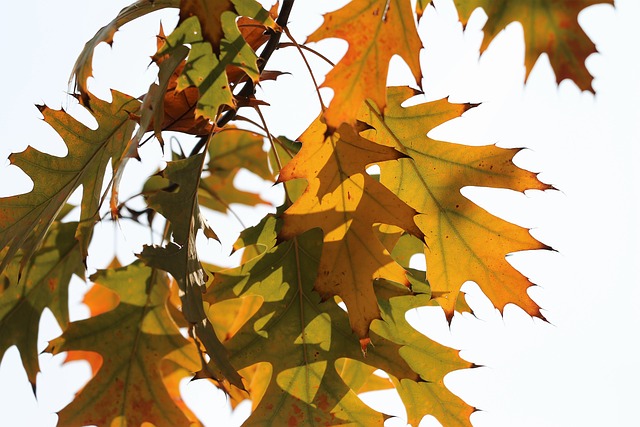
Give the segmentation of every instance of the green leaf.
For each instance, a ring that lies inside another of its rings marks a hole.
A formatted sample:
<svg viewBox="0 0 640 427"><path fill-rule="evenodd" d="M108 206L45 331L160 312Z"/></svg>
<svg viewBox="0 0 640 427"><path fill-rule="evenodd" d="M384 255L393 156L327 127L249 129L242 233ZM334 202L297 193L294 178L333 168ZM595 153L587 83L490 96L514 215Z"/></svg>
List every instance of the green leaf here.
<svg viewBox="0 0 640 427"><path fill-rule="evenodd" d="M187 372L195 372L200 366L199 357L195 345L184 338L171 318L167 306L169 294L169 281L166 274L144 266L140 261L126 267L113 270L99 271L90 279L117 293L120 303L115 309L89 319L71 323L61 336L50 343L46 351L55 354L67 351L87 351L99 353L104 362L95 377L83 388L73 401L59 413L59 424L66 426L82 426L87 425L110 426L119 425L140 426L144 421L160 426L190 426L191 422L175 402L163 382L162 362L168 360Z"/></svg>
<svg viewBox="0 0 640 427"><path fill-rule="evenodd" d="M370 334L371 346L365 357L358 336L352 332L347 314L337 304L333 298L323 301L313 289L322 245L320 231L316 229L273 247L278 226L274 217L268 216L244 241L271 245L270 249L238 268L216 272L204 298L212 304L212 311L221 302L249 296L263 298L263 305L226 343L233 365L241 369L262 362L268 362L272 369L271 379L263 386L266 391L245 425L353 425L382 426L386 416L364 405L356 394L365 384L363 372L344 372L344 364L353 361L367 365L364 372L381 369L400 381L416 384L440 380L445 371L470 367L468 363L460 360L456 351L444 347L420 335L406 324L402 310L429 302L428 294L418 299L412 295L391 299L389 303L381 302L383 320L374 321ZM443 368L424 367L422 363L414 363L413 344L407 343L407 339L417 339L428 362L442 358ZM426 389L434 392L435 399L453 396L440 384ZM460 417L466 417L468 406ZM381 387L372 382L371 388Z"/></svg>
<svg viewBox="0 0 640 427"><path fill-rule="evenodd" d="M84 280L84 270L78 241L74 239L77 222L63 223L55 222L42 245L24 269L21 279L16 283L21 262L20 252L0 276L0 361L9 347L16 345L18 349L29 380L34 388L36 383L36 376L39 371L37 344L40 318L44 309L49 308L61 327L65 328L69 322L68 305L68 287L73 273Z"/></svg>
<svg viewBox="0 0 640 427"><path fill-rule="evenodd" d="M429 305L430 295L396 296L388 300L379 299L382 316L382 320L374 320L370 329L384 338L400 345L400 355L419 376L419 380L392 378L407 411L409 424L417 426L425 415L431 415L438 419L444 426L471 426L469 417L475 410L446 388L444 384L444 378L449 372L472 367L470 363L459 358L458 351L439 345L413 329L406 320L405 314L408 310Z"/></svg>
<svg viewBox="0 0 640 427"><path fill-rule="evenodd" d="M235 203L253 206L261 203L269 204L257 194L240 190L234 186L234 179L241 168L245 168L266 180L273 180L274 176L269 168L267 153L262 149L264 138L250 131L232 128L226 128L213 136L210 142L208 150L210 158L208 165L205 171L208 175L200 181L200 198L202 206L221 212L227 212L231 204Z"/></svg>
<svg viewBox="0 0 640 427"><path fill-rule="evenodd" d="M218 380L225 378L238 388L243 388L241 377L229 363L226 351L217 337L211 325L206 319L202 298L207 275L199 260L196 250L196 233L202 229L208 237L216 237L199 211L197 192L205 155L204 153L186 159L169 162L162 175L178 187L175 192L161 190L148 196L148 205L171 221L173 240L166 247L145 246L140 256L148 265L169 272L176 280L181 291L182 311L186 319L193 327L198 338L203 344L216 367L212 369L212 375Z"/></svg>
<svg viewBox="0 0 640 427"><path fill-rule="evenodd" d="M259 79L259 73L256 54L246 42L242 36L235 21L236 15L230 12L222 13L222 26L225 36L221 43L221 51L219 56L215 55L209 42L204 40L198 18L193 16L185 20L168 36L166 46L157 53L161 55L167 53L181 45L190 44L191 48L183 73L179 79L177 89L182 90L190 86L197 86L200 96L195 112L196 117L203 116L215 122L220 109L224 105L233 108L237 107L232 93L226 72L227 67L234 66L241 69L256 83Z"/></svg>
<svg viewBox="0 0 640 427"><path fill-rule="evenodd" d="M45 106L40 107L44 120L52 126L64 140L68 149L68 155L62 158L40 152L29 146L24 152L10 155L10 162L21 168L34 182L34 189L29 193L0 199L0 247L9 247L0 266L1 272L19 248L23 249L22 264L26 263L43 238L53 220L76 188L83 186L80 221L76 236L80 241L81 252L85 258L93 226L99 217L102 185L106 167L110 160L114 169L133 133L135 122L129 120L129 113L139 109L139 101L116 91L112 91L112 103L90 97L92 112L98 124L97 130L90 129L62 110L53 110ZM33 234L33 239L27 240Z"/></svg>

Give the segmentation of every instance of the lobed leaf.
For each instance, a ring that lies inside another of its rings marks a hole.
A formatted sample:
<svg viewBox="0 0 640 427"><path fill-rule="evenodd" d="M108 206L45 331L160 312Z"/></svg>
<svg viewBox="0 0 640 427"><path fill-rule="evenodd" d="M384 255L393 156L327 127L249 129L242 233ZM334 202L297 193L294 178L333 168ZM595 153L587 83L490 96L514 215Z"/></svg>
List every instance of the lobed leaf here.
<svg viewBox="0 0 640 427"><path fill-rule="evenodd" d="M532 237L527 230L493 216L463 196L460 191L465 186L480 186L524 191L528 189L546 190L552 187L539 181L534 173L519 168L511 161L519 149L505 149L494 146L474 147L432 140L427 132L446 121L459 116L471 106L463 104L451 104L445 99L405 108L400 105L414 94L412 89L405 87L389 88L388 106L384 117L371 101L362 110L360 117L375 129L364 132L365 136L378 143L391 146L407 154L407 158L380 164L382 182L401 199L420 212L415 221L425 236L427 268L427 278L433 294L450 320L458 301L459 289L466 280L475 281L495 306L501 310L509 303L514 303L531 315L541 317L539 308L526 292L531 283L505 260L505 256L511 252L548 248Z"/></svg>
<svg viewBox="0 0 640 427"><path fill-rule="evenodd" d="M528 76L541 53L547 53L558 83L565 79L572 79L580 89L593 91L591 84L592 78L585 65L586 58L591 54L596 52L595 46L578 24L578 13L586 7L600 3L614 4L612 0L548 0L526 1L490 0L455 0L462 24L466 25L471 14L477 7L482 7L489 17L484 27L485 35L480 50L486 50L493 38L511 22L518 21L522 24L525 38L525 56L526 78Z"/></svg>
<svg viewBox="0 0 640 427"><path fill-rule="evenodd" d="M29 380L35 391L36 377L39 370L37 340L41 315L45 307L50 310L61 327L65 328L69 322L68 305L68 286L73 274L84 280L84 268L78 241L73 237L78 223L72 222L66 223L54 222L42 246L26 265L20 281L15 280L22 265L21 254L14 258L7 268L0 276L0 361L9 347L16 345Z"/></svg>
<svg viewBox="0 0 640 427"><path fill-rule="evenodd" d="M422 46L415 24L410 0L356 0L350 2L343 8L325 15L323 25L307 38L307 42L315 42L328 38L336 37L346 40L349 44L348 51L336 66L329 72L323 85L334 89L334 97L324 116L329 130L336 130L343 122L355 124L357 112L365 100L370 98L383 112L386 104L386 83L389 61L394 54L400 55L407 63L417 83L421 83L421 72L419 58L419 52Z"/></svg>
<svg viewBox="0 0 640 427"><path fill-rule="evenodd" d="M366 173L365 168L369 164L402 158L401 153L391 148L376 144L359 136L345 123L335 134L325 136L326 127L317 119L300 138L303 146L298 153L281 171L278 181L286 181L302 177L308 181L307 190L282 214L283 226L279 234L280 239L290 239L312 228L321 228L324 233L322 254L318 273L314 288L325 300L337 295L344 301L348 309L352 327L361 339L367 336L370 322L380 316L372 284L373 279L382 278L408 285L405 270L394 261L374 233L373 226L378 223L395 225L421 238L422 234L414 222L415 211Z"/></svg>
<svg viewBox="0 0 640 427"><path fill-rule="evenodd" d="M181 291L182 313L197 337L205 347L208 355L215 361L216 368L212 370L211 375L218 380L226 379L240 389L244 388L241 378L234 367L230 365L226 351L217 337L211 325L207 320L201 296L208 276L199 260L196 250L196 233L202 229L208 237L215 238L215 235L200 212L197 195L205 154L203 153L186 159L170 162L162 175L177 186L175 193L169 189L159 191L148 196L148 205L171 221L173 241L163 247L153 246L145 246L140 256L147 265L169 272L176 280Z"/></svg>
<svg viewBox="0 0 640 427"><path fill-rule="evenodd" d="M129 114L139 108L139 101L113 90L111 103L90 96L93 115L98 123L98 128L93 130L80 123L63 110L53 110L45 106L40 107L44 120L54 128L67 144L68 154L62 158L46 154L29 147L25 151L10 156L11 163L21 168L34 182L33 190L29 193L0 199L0 247L9 247L0 265L0 273L19 248L23 250L22 265L27 262L44 237L52 222L76 188L83 186L80 221L75 235L80 241L80 249L85 259L94 223L98 220L102 186L106 167L111 159L114 171L136 126L129 118ZM27 240L30 235L34 239Z"/></svg>
<svg viewBox="0 0 640 427"><path fill-rule="evenodd" d="M88 319L71 323L61 336L51 342L45 351L55 354L70 350L97 352L102 357L103 362L95 377L85 386L71 403L59 412L59 424L66 426L80 426L89 425L106 426L123 425L139 426L146 422L156 425L189 426L194 419L190 420L172 398L176 391L169 392L163 382L163 375L178 372L181 379L200 368L199 357L195 345L184 338L171 318L167 309L167 302L169 295L169 279L164 273L144 266L140 261L122 269L98 271L91 279L119 294L120 302L115 309ZM174 369L161 366L166 359L174 364ZM169 382L175 388L178 382Z"/></svg>
<svg viewBox="0 0 640 427"><path fill-rule="evenodd" d="M274 246L278 220L269 216L251 233L265 243L271 242L269 249L240 267L216 272L204 299L213 304L249 297L259 297L264 301L260 307L226 343L233 364L240 368L266 362L271 366L271 376L263 378L261 389L267 389L261 397L252 396L255 409L244 425L353 425L382 426L387 416L365 406L356 393L365 390L389 387L389 381L368 383L366 377L376 369L382 369L399 381L427 385L431 395L423 397L435 406L445 399L457 399L444 388L441 379L449 370L467 368L470 364L459 359L456 351L448 349L422 336L414 344L409 342L418 335L404 320L404 310L429 301L428 295L416 300L408 289L402 287L404 296L379 301L383 309L382 320L375 320L371 326L370 338L373 345L364 357L357 335L352 332L347 315L332 298L323 301L313 289L322 249L319 230L313 230ZM472 409L458 401L452 412L459 411L458 417L464 419ZM419 344L424 360L416 362L415 349ZM436 409L434 413L446 426L450 418L442 418ZM436 360L443 363L440 367L430 366Z"/></svg>
<svg viewBox="0 0 640 427"><path fill-rule="evenodd" d="M215 122L221 107L236 109L236 101L231 91L231 85L227 75L227 70L240 70L256 84L260 78L260 72L257 63L257 57L251 46L247 43L238 27L237 21L238 15L251 17L266 27L275 28L276 24L267 11L254 1L231 1L217 2L198 0L182 2L181 23L166 40L166 44L156 55L170 54L181 45L190 45L191 49L183 72L178 81L177 90L181 91L190 86L198 87L199 97L195 112L197 118L202 116ZM207 10L215 10L215 13L207 14Z"/></svg>
<svg viewBox="0 0 640 427"><path fill-rule="evenodd" d="M87 86L87 79L92 76L92 68L93 54L96 46L103 42L112 45L114 35L120 27L138 18L158 10L169 7L177 8L180 4L180 0L139 0L134 3L122 9L112 21L97 32L92 39L87 42L77 59L74 65L70 80L75 80L75 88L85 102L85 105L90 105L91 98Z"/></svg>
<svg viewBox="0 0 640 427"><path fill-rule="evenodd" d="M210 159L205 171L209 174L200 180L200 199L202 206L221 212L227 212L231 204L236 203L252 206L259 204L269 204L257 194L240 190L234 186L234 182L237 174L242 167L266 180L273 180L274 176L269 168L267 153L262 149L264 138L250 131L230 127L222 130L212 137L208 149Z"/></svg>

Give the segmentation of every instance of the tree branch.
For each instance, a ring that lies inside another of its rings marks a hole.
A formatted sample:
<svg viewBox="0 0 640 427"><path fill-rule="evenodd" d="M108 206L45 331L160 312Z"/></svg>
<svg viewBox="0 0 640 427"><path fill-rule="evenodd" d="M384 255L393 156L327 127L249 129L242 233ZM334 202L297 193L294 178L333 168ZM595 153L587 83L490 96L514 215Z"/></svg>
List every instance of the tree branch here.
<svg viewBox="0 0 640 427"><path fill-rule="evenodd" d="M276 31L270 30L270 37L260 55L257 61L259 72L262 73L272 54L278 47L282 33L282 31ZM284 0L276 22L282 28L286 27L293 5L296 0ZM248 80L236 95L236 97L247 98L253 94L255 90L253 81ZM222 127L235 118L237 114L237 110L227 110L224 114L216 123L216 127ZM205 145L209 135L200 137L200 138L192 150L190 156L197 154Z"/></svg>

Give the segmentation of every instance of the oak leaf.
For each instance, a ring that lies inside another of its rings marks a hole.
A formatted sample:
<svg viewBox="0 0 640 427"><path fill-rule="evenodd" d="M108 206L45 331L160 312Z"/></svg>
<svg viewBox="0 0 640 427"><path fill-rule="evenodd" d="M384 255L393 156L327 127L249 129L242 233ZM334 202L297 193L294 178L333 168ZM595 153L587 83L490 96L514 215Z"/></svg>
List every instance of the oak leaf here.
<svg viewBox="0 0 640 427"><path fill-rule="evenodd" d="M567 78L573 80L580 89L593 91L591 84L592 78L585 65L586 58L591 54L596 52L595 46L580 26L577 18L580 11L589 6L600 3L614 4L612 0L542 0L533 2L529 1L489 0L455 0L462 24L466 25L472 12L481 6L489 17L484 27L485 36L480 47L481 52L485 50L496 35L512 22L519 21L524 29L526 78L527 78L541 53L547 53L558 83Z"/></svg>
<svg viewBox="0 0 640 427"><path fill-rule="evenodd" d="M207 277L196 251L196 234L201 229L208 238L215 238L215 234L200 212L197 194L202 169L205 157L204 153L186 159L169 162L162 175L176 186L150 194L147 198L149 207L161 214L171 223L173 241L164 246L145 246L140 256L149 266L167 271L176 279L181 292L182 312L198 340L203 344L216 367L210 374L217 380L226 379L236 387L243 389L241 377L229 363L226 350L216 335L211 325L207 320L202 300L202 294Z"/></svg>
<svg viewBox="0 0 640 427"><path fill-rule="evenodd" d="M505 260L505 256L511 252L549 248L533 238L526 229L507 222L492 215L463 196L460 191L463 187L472 186L503 188L519 191L531 189L545 190L553 187L539 181L534 173L518 168L511 159L520 149L506 149L493 146L474 147L434 140L427 136L430 130L447 121L460 115L471 106L467 104L451 104L445 99L404 108L401 104L416 93L406 86L390 88L388 106L384 117L371 101L362 110L361 118L375 129L362 133L368 138L381 144L392 146L406 154L407 158L380 164L382 182L400 198L419 212L416 222L425 236L427 269L427 278L433 294L443 308L449 320L453 315L462 284L467 280L475 281L495 306L501 310L509 303L514 303L531 315L541 317L539 308L526 292L531 283Z"/></svg>
<svg viewBox="0 0 640 427"><path fill-rule="evenodd" d="M92 39L87 42L77 59L69 81L74 81L76 91L78 92L86 105L89 106L91 99L87 86L87 79L92 76L92 65L94 50L100 43L105 42L111 45L115 34L122 26L136 19L153 12L161 9L171 7L176 8L180 5L180 0L139 0L134 3L122 9L112 21L97 32Z"/></svg>
<svg viewBox="0 0 640 427"><path fill-rule="evenodd" d="M0 276L0 361L8 347L16 345L29 380L35 391L36 377L39 370L37 340L40 320L43 310L49 308L60 326L65 329L69 321L68 306L68 289L70 280L73 274L84 280L84 270L78 241L74 239L77 222L62 223L55 221L41 247L27 264L19 281L17 279L21 264L20 253L12 261Z"/></svg>
<svg viewBox="0 0 640 427"><path fill-rule="evenodd" d="M138 426L145 422L157 425L190 426L191 422L169 394L162 380L162 365L165 360L175 363L186 372L194 372L201 366L195 345L184 338L171 318L166 307L169 294L169 279L163 272L146 267L140 261L123 268L100 271L92 276L92 280L116 292L121 301L115 309L89 319L71 323L61 336L51 342L45 351L55 354L70 350L94 351L102 356L103 362L95 377L85 386L71 403L59 412L59 424L67 426L95 425L100 426L127 425Z"/></svg>
<svg viewBox="0 0 640 427"><path fill-rule="evenodd" d="M383 111L386 103L386 82L389 63L392 56L396 54L402 57L408 65L417 83L421 83L421 71L419 59L419 52L422 46L416 27L410 0L354 0L337 11L326 14L322 26L307 38L307 42L316 42L323 39L336 37L347 41L349 45L347 52L337 65L329 72L323 85L334 89L334 97L324 116L330 130L336 129L344 122L355 125L356 114L363 102L369 97Z"/></svg>
<svg viewBox="0 0 640 427"><path fill-rule="evenodd" d="M239 2L233 1L235 11L222 11L219 16L203 16L195 15L185 18L166 40L166 44L156 55L172 54L175 49L188 44L191 48L184 71L178 80L177 90L181 91L190 86L198 87L199 99L195 110L196 118L202 116L215 122L222 107L235 109L236 101L231 91L232 85L227 76L227 68L241 69L243 73L256 84L260 78L260 72L257 63L257 57L251 46L247 43L238 27L237 21L238 15L251 17L267 27L276 28L277 26L267 11L254 1ZM207 24L207 28L220 27L223 36L218 43L214 41L219 47L219 54L207 37L215 37L212 32L205 34L202 29L203 22ZM217 23L210 23L211 19Z"/></svg>
<svg viewBox="0 0 640 427"><path fill-rule="evenodd" d="M23 152L10 155L11 163L21 168L34 182L33 190L28 193L0 199L0 247L9 247L0 265L1 272L19 248L23 249L22 264L26 263L43 238L53 220L76 188L83 185L80 220L76 236L80 241L80 250L85 258L94 223L98 220L103 180L106 168L111 160L114 171L132 135L135 125L129 118L129 113L138 110L139 101L113 90L111 103L89 96L93 115L99 125L95 131L76 120L63 110L53 110L45 106L38 107L46 120L63 139L68 149L68 154L62 158L40 152L30 146ZM30 235L35 238L27 240Z"/></svg>
<svg viewBox="0 0 640 427"><path fill-rule="evenodd" d="M202 29L203 39L211 45L213 52L218 56L221 52L221 44L225 34L222 21L224 12L229 12L244 19L238 23L245 25L251 21L267 25L274 29L275 23L269 13L260 4L253 0L180 0L180 23L192 16L196 16L200 23ZM252 32L251 33L253 42L257 43L263 38Z"/></svg>
<svg viewBox="0 0 640 427"><path fill-rule="evenodd" d="M188 18L192 16L196 16L200 22L202 30L203 39L211 45L213 51L216 55L220 55L220 47L221 41L224 36L222 28L221 17L223 12L235 12L234 3L230 0L180 0L180 24Z"/></svg>
<svg viewBox="0 0 640 427"><path fill-rule="evenodd" d="M208 148L209 162L204 171L208 176L203 177L200 182L200 200L202 206L221 212L227 212L232 203L237 203L252 206L259 204L269 204L257 194L236 188L234 182L239 171L243 168L266 180L273 180L274 176L269 166L267 153L262 149L264 140L262 136L246 130L227 127L217 133L212 137Z"/></svg>
<svg viewBox="0 0 640 427"><path fill-rule="evenodd" d="M373 226L378 223L395 225L421 238L422 233L415 224L413 217L417 213L365 172L366 166L374 163L397 160L403 155L394 149L376 144L357 135L350 126L343 124L336 133L325 136L326 126L317 119L300 138L303 146L298 153L280 172L279 182L302 178L308 181L307 189L282 215L284 222L279 235L281 239L289 239L315 227L322 228L324 245L314 289L325 299L338 295L343 300L348 309L352 327L360 338L366 338L371 320L380 317L372 283L373 279L382 278L409 285L404 270L394 261L374 233Z"/></svg>
<svg viewBox="0 0 640 427"><path fill-rule="evenodd" d="M319 230L313 230L276 246L277 220L268 216L245 241L263 245L268 249L240 267L216 272L204 298L214 308L220 303L250 296L262 298L262 305L226 343L233 363L240 368L266 362L271 366L272 376L261 379L266 392L259 398L253 396L255 409L244 425L355 425L382 426L386 416L364 405L356 392L389 387L389 380L367 383L366 377L375 369L383 370L406 387L422 387L430 394L423 397L435 406L448 399L455 400L459 414L442 417L436 408L432 411L445 425L456 416L465 419L472 409L447 391L442 382L442 377L452 370L467 368L471 365L459 359L457 351L444 347L415 332L404 319L404 310L429 302L429 294L417 299L408 288L397 284L395 293L404 296L378 300L383 308L382 320L373 321L369 338L373 344L364 358L357 336L352 332L348 317L332 297L324 302L313 289L322 246ZM422 346L418 356L417 343ZM442 364L433 367L435 360ZM345 373L345 363L350 369Z"/></svg>

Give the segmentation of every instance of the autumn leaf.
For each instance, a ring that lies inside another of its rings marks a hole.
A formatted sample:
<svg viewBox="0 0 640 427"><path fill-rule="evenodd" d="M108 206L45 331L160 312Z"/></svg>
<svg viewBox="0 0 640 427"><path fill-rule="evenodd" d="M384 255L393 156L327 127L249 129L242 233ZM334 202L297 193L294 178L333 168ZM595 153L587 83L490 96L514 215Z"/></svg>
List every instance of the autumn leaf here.
<svg viewBox="0 0 640 427"><path fill-rule="evenodd" d="M404 269L394 262L387 251L377 238L372 228L377 223L396 225L418 236L422 235L412 219L416 212L365 172L366 165L401 158L401 154L392 148L378 145L359 136L346 124L340 127L339 132L325 137L326 126L318 120L300 137L302 147L298 154L280 171L279 182L302 178L308 181L307 189L282 216L284 224L279 236L283 239L289 239L315 227L321 228L324 233L324 244L317 278L314 288L325 300L337 295L344 301L349 311L352 326L360 338L366 338L370 322L380 316L372 284L372 279L383 278L408 285Z"/></svg>
<svg viewBox="0 0 640 427"><path fill-rule="evenodd" d="M81 254L86 257L93 224L98 220L103 180L106 168L111 160L114 169L134 131L135 123L129 119L129 113L138 109L139 101L113 90L111 103L90 96L93 115L99 126L94 131L76 120L63 110L53 110L45 106L39 107L45 121L53 127L66 143L69 153L62 158L43 153L29 146L24 152L10 155L11 163L21 168L34 182L33 190L29 193L0 199L0 247L8 247L0 268L1 272L19 248L23 249L22 264L26 263L44 236L53 220L76 188L83 186L80 220L76 236L80 241ZM27 240L30 235L35 238Z"/></svg>
<svg viewBox="0 0 640 427"><path fill-rule="evenodd" d="M39 370L37 341L40 319L44 309L49 308L62 329L69 323L68 304L68 286L73 274L84 280L84 269L78 243L73 237L78 223L66 223L54 222L42 246L27 264L19 281L17 279L21 261L20 252L0 276L0 361L9 347L16 345L19 352L29 380L35 391L36 377Z"/></svg>
<svg viewBox="0 0 640 427"><path fill-rule="evenodd" d="M163 173L164 177L177 186L177 191L161 190L148 196L148 205L170 221L173 239L167 246L145 246L140 256L147 265L167 271L176 279L181 292L182 312L186 320L206 349L207 353L215 363L216 367L211 374L218 380L227 379L232 384L240 389L244 388L241 378L235 369L229 363L226 351L207 320L202 300L202 293L208 276L200 262L196 250L196 234L201 229L208 238L215 238L215 234L200 212L197 195L199 182L205 156L203 153L186 159L170 162Z"/></svg>
<svg viewBox="0 0 640 427"><path fill-rule="evenodd" d="M212 138L208 148L210 158L207 170L212 173L219 170L224 171L231 171L244 168L265 180L270 180L275 177L269 167L267 153L262 149L264 142L264 138L256 133L243 129L239 129L232 127L226 127L217 133Z"/></svg>
<svg viewBox="0 0 640 427"><path fill-rule="evenodd" d="M175 8L179 7L180 0L139 0L134 3L122 9L112 21L97 32L92 39L87 42L77 59L74 65L70 80L75 82L75 89L80 95L86 105L90 105L91 98L87 86L87 79L92 76L92 66L94 50L100 43L105 42L111 45L115 34L122 26L136 19L153 12L161 9L171 7Z"/></svg>
<svg viewBox="0 0 640 427"><path fill-rule="evenodd" d="M382 320L375 320L371 326L372 331L389 340L402 346L399 351L400 355L414 371L420 375L420 380L396 378L391 372L391 378L406 408L408 417L407 422L413 426L417 426L425 415L432 415L445 426L471 427L469 416L476 410L446 388L444 378L448 373L460 369L471 368L471 364L460 359L457 351L437 344L412 328L406 320L405 314L408 310L429 305L430 295L398 296L388 300L380 299ZM376 342L372 339L375 348Z"/></svg>
<svg viewBox="0 0 640 427"><path fill-rule="evenodd" d="M183 368L187 372L194 372L201 367L195 345L184 338L169 315L166 305L169 294L169 279L164 273L144 266L140 261L121 269L100 271L90 278L118 294L120 302L115 309L89 319L71 323L61 336L51 342L45 351L55 354L70 350L78 350L96 352L103 358L103 363L96 375L80 392L73 402L59 412L59 425L72 426L96 425L101 426L125 425L138 426L145 421L156 425L189 426L191 422L173 400L163 383L161 366L164 360L168 360Z"/></svg>
<svg viewBox="0 0 640 427"><path fill-rule="evenodd" d="M221 212L227 212L231 204L235 203L253 206L260 204L269 204L257 194L237 189L234 184L237 174L242 167L266 180L273 180L274 176L269 167L268 154L262 149L264 138L250 131L228 127L217 133L212 137L208 150L210 158L208 165L205 169L206 176L200 180L200 191L199 198L202 206Z"/></svg>
<svg viewBox="0 0 640 427"><path fill-rule="evenodd" d="M156 137L162 142L162 131L172 131L201 136L210 134L213 129L212 123L204 117L196 118L195 111L199 96L198 88L191 86L187 87L182 90L178 90L178 80L183 71L188 49L184 46L178 46L173 55L169 56L169 60L159 63L159 79L164 91L164 96L153 109L152 129L147 128L147 130L153 130ZM171 76L167 78L165 74L170 72Z"/></svg>
<svg viewBox="0 0 640 427"><path fill-rule="evenodd" d="M219 0L215 1L203 0L180 0L180 24L188 18L192 16L196 16L200 22L204 41L208 42L211 46L213 51L216 55L220 55L220 47L221 41L224 35L222 28L221 17L223 12L235 12L234 6L231 0Z"/></svg>
<svg viewBox="0 0 640 427"><path fill-rule="evenodd" d="M211 45L213 52L218 56L221 52L221 43L225 33L222 27L222 16L224 12L228 12L250 18L254 21L266 24L273 28L275 23L268 12L262 8L260 4L252 0L180 0L180 23L192 16L196 16L200 22L200 25L202 29L203 39ZM260 38L254 38L255 42ZM243 23L248 22L243 19Z"/></svg>
<svg viewBox="0 0 640 427"><path fill-rule="evenodd" d="M240 267L216 273L204 299L214 308L221 303L251 296L260 297L263 301L261 306L226 343L235 366L240 368L262 362L270 363L272 376L263 379L266 390L245 425L353 425L382 426L386 416L364 405L357 395L357 391L387 386L375 382L367 386L366 375L376 369L381 369L400 381L408 381L412 384L429 384L426 390L432 392L425 399L454 397L442 385L442 376L450 370L470 367L469 363L460 360L456 352L420 336L422 362L418 362L414 344L408 343L418 335L404 320L403 307L413 308L404 300L390 299L391 309L385 309L380 320L374 321L371 328L371 341L373 345L364 358L357 335L352 332L347 313L340 309L333 298L323 301L313 289L322 245L317 229L275 246L277 225L275 217L268 217L252 232L252 240L268 247L267 251ZM406 297L413 298L409 289L400 286ZM444 362L441 367L428 366L435 360ZM414 303L430 301L428 295ZM467 417L468 407L459 416ZM419 367L418 372L411 368L412 363Z"/></svg>
<svg viewBox="0 0 640 427"><path fill-rule="evenodd" d="M349 43L348 51L336 66L329 72L323 85L334 89L334 97L324 116L329 129L336 129L344 122L355 125L356 115L365 99L370 98L383 111L386 104L386 78L391 57L396 54L402 57L408 65L417 83L421 83L421 72L419 60L419 52L422 45L417 32L410 0L354 0L337 11L325 15L323 25L307 38L307 42L315 42L328 38L341 38Z"/></svg>
<svg viewBox="0 0 640 427"><path fill-rule="evenodd" d="M90 317L94 317L112 310L118 306L120 300L117 293L95 282L84 297L83 302L89 310ZM68 351L65 359L65 363L76 361L83 361L88 362L91 367L93 377L102 365L102 357L95 352L80 350L75 351ZM121 267L112 265L108 267L115 269Z"/></svg>
<svg viewBox="0 0 640 427"><path fill-rule="evenodd" d="M466 25L471 14L477 7L482 7L489 17L484 27L485 35L480 50L484 51L496 35L512 22L519 21L523 26L525 42L525 65L527 79L540 54L547 53L558 83L565 79L572 79L580 89L593 91L591 84L592 78L585 65L586 58L591 54L596 52L595 46L580 26L577 18L580 11L589 6L600 3L614 4L612 0L542 0L531 2L500 0L454 0L462 23Z"/></svg>
<svg viewBox="0 0 640 427"><path fill-rule="evenodd" d="M227 76L227 68L239 69L254 82L258 82L260 77L256 53L244 39L236 21L239 15L253 18L266 26L273 28L277 26L267 11L254 1L232 2L238 14L228 11L222 11L219 15L201 16L197 13L189 17L184 16L180 24L166 40L166 45L156 55L170 54L180 46L189 44L191 48L184 71L178 80L177 90L181 91L190 86L197 87L200 95L195 112L197 118L202 116L215 122L222 106L236 109L236 101L231 91L231 86ZM220 27L224 36L217 42L216 28ZM212 7L211 2L196 1L195 4L208 4L207 8ZM204 22L208 32L204 34L202 28ZM211 41L219 47L219 54Z"/></svg>
<svg viewBox="0 0 640 427"><path fill-rule="evenodd" d="M451 104L445 99L405 108L400 105L416 92L403 86L389 89L388 107L383 117L371 101L363 109L360 118L376 129L362 133L368 138L381 144L392 146L411 157L381 164L381 182L421 214L415 220L425 236L427 268L427 278L432 291L450 320L456 306L460 288L465 281L475 281L495 306L501 310L509 303L514 303L531 315L541 317L539 306L527 295L527 288L532 284L506 261L505 256L511 252L548 248L530 236L527 230L495 217L463 196L460 191L463 187L472 186L503 188L519 191L530 189L546 190L553 187L539 182L534 173L518 168L511 160L520 149L505 149L494 146L473 147L433 140L427 136L428 132L444 122L459 116L469 108L468 104Z"/></svg>

